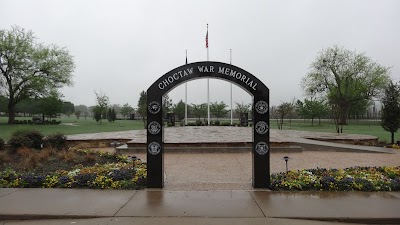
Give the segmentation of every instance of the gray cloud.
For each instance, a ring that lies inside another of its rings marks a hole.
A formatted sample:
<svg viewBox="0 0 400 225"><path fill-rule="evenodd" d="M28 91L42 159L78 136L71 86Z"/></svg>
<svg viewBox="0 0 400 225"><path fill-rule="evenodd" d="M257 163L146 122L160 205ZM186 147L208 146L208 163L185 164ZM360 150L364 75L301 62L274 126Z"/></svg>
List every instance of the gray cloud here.
<svg viewBox="0 0 400 225"><path fill-rule="evenodd" d="M62 0L58 1L46 0L31 1L27 0L9 1L1 0L2 14L0 22L1 29L8 29L14 24L34 31L40 42L65 46L74 56L77 67L74 76L74 87L63 88L64 99L77 104L95 105L94 90L101 90L109 96L112 103L119 104L128 103L136 107L140 92L152 84L156 79L172 69L185 63L185 49L187 49L189 62L206 61L205 35L207 22L209 25L210 60L214 61L229 62L229 49L233 49L233 64L247 70L265 83L271 89L271 103L276 104L296 98L304 98L299 83L320 50L336 44L352 50L363 52L384 66L392 66L392 75L396 81L400 73L400 30L398 24L400 20L400 1L351 0L235 1L214 1L210 0L196 1L138 1ZM188 83L189 102L199 103L206 102L206 80L198 80ZM210 80L211 101L222 101L229 102L229 83ZM234 87L234 102L249 102L251 97L239 88ZM183 84L172 91L169 96L176 102L185 97Z"/></svg>

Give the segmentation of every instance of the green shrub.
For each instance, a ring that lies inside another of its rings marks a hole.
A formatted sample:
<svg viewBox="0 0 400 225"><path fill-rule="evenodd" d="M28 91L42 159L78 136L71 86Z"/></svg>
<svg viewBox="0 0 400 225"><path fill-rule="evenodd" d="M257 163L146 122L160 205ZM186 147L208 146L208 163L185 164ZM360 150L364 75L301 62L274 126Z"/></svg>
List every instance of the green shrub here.
<svg viewBox="0 0 400 225"><path fill-rule="evenodd" d="M44 139L44 146L47 147L53 147L59 150L61 150L67 147L67 140L65 135L61 133L57 133L49 135Z"/></svg>
<svg viewBox="0 0 400 225"><path fill-rule="evenodd" d="M172 127L174 125L172 123L168 122L167 125L168 127Z"/></svg>
<svg viewBox="0 0 400 225"><path fill-rule="evenodd" d="M6 150L5 149L5 143L3 139L1 137L0 140L0 151Z"/></svg>
<svg viewBox="0 0 400 225"><path fill-rule="evenodd" d="M39 131L33 130L20 130L13 133L8 143L10 144L12 150L14 151L21 147L25 147L37 149L40 149L43 142L43 136Z"/></svg>
<svg viewBox="0 0 400 225"><path fill-rule="evenodd" d="M187 126L197 126L196 122L189 122L188 121Z"/></svg>
<svg viewBox="0 0 400 225"><path fill-rule="evenodd" d="M230 126L231 125L230 122L228 122L224 121L226 122L221 122L221 126Z"/></svg>
<svg viewBox="0 0 400 225"><path fill-rule="evenodd" d="M218 120L214 122L215 126L219 126L220 125L220 121Z"/></svg>
<svg viewBox="0 0 400 225"><path fill-rule="evenodd" d="M199 126L203 126L203 122L200 120L196 120L196 125Z"/></svg>

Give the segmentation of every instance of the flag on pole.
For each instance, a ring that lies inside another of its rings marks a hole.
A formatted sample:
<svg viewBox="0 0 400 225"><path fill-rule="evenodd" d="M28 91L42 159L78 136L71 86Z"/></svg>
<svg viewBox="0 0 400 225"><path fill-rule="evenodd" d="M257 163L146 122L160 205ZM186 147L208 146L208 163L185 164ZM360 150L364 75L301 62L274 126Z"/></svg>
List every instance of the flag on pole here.
<svg viewBox="0 0 400 225"><path fill-rule="evenodd" d="M188 115L187 100L187 82L185 82L185 125L187 125L188 121ZM187 49L186 52L186 57L185 64L186 66L188 62L187 57Z"/></svg>
<svg viewBox="0 0 400 225"><path fill-rule="evenodd" d="M205 40L206 42L206 48L208 48L208 23L207 26L207 31Z"/></svg>

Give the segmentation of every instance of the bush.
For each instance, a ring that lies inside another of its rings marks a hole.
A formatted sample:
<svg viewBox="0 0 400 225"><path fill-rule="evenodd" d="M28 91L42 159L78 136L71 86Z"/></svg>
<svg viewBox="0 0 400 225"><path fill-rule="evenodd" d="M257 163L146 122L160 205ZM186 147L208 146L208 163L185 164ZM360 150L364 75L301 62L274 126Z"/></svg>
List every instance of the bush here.
<svg viewBox="0 0 400 225"><path fill-rule="evenodd" d="M11 158L7 152L3 151L4 152L0 152L0 162L5 163L11 162L12 159Z"/></svg>
<svg viewBox="0 0 400 225"><path fill-rule="evenodd" d="M55 148L59 150L61 150L67 147L67 142L66 137L64 134L60 133L54 133L56 134L49 135L45 138L44 142L44 146L47 147L51 147Z"/></svg>
<svg viewBox="0 0 400 225"><path fill-rule="evenodd" d="M18 148L16 151L16 154L24 158L26 158L34 154L31 148L25 147L20 147L22 148Z"/></svg>
<svg viewBox="0 0 400 225"><path fill-rule="evenodd" d="M20 130L13 133L8 143L10 144L12 151L16 151L18 148L25 147L29 148L40 149L43 142L43 135L39 131L33 130Z"/></svg>
<svg viewBox="0 0 400 225"><path fill-rule="evenodd" d="M231 125L230 122L223 122L222 121L221 126L230 126Z"/></svg>
<svg viewBox="0 0 400 225"><path fill-rule="evenodd" d="M200 120L196 120L196 125L199 126L203 126L203 122Z"/></svg>
<svg viewBox="0 0 400 225"><path fill-rule="evenodd" d="M6 150L5 149L5 143L3 139L1 137L0 140L0 151Z"/></svg>
<svg viewBox="0 0 400 225"><path fill-rule="evenodd" d="M188 121L187 126L197 126L196 122L189 122Z"/></svg>
<svg viewBox="0 0 400 225"><path fill-rule="evenodd" d="M214 122L215 126L219 126L220 125L220 121L218 120Z"/></svg>

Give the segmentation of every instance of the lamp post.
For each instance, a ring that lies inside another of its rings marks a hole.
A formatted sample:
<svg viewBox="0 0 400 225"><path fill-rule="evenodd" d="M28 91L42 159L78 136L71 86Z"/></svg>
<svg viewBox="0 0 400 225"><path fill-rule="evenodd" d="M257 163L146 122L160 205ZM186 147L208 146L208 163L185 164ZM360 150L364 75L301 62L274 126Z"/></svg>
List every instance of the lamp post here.
<svg viewBox="0 0 400 225"><path fill-rule="evenodd" d="M288 163L289 157L288 156L284 156L283 159L285 160L286 166L286 174L288 171Z"/></svg>

